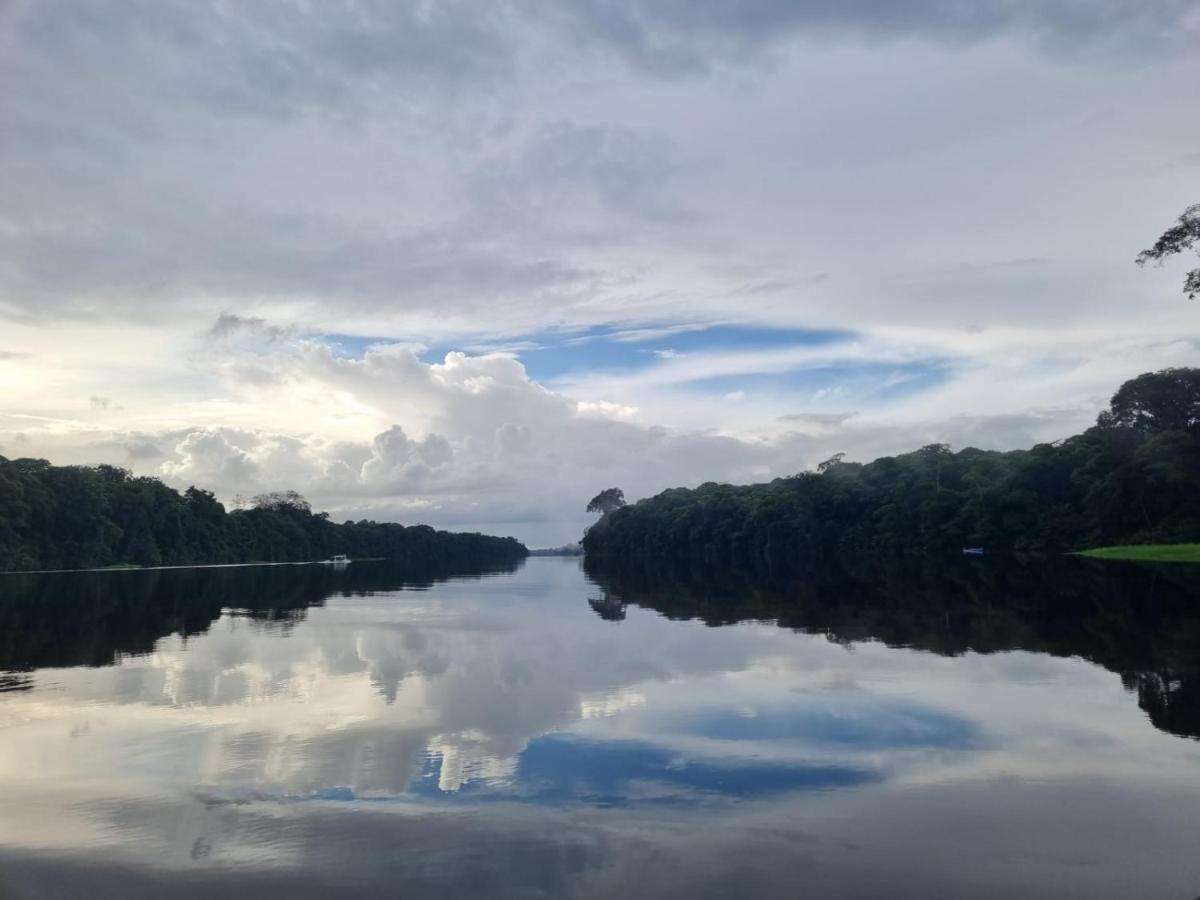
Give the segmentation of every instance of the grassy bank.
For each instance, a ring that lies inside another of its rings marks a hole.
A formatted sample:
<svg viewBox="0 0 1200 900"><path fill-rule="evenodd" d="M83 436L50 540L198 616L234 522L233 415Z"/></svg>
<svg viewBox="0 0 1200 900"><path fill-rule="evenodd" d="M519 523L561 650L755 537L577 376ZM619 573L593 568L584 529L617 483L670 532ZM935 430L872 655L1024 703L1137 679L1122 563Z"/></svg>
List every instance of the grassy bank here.
<svg viewBox="0 0 1200 900"><path fill-rule="evenodd" d="M1200 543L1189 543L1187 544L1136 545L1104 547L1084 551L1078 555L1102 559L1146 561L1151 562L1165 562L1200 563Z"/></svg>

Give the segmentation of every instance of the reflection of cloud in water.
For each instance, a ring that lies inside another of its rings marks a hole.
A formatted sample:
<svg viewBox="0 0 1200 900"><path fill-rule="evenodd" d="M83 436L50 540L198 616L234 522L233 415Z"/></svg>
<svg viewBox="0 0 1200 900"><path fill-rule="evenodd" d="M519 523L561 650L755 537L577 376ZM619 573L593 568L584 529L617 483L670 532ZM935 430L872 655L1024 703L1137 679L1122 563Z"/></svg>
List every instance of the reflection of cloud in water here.
<svg viewBox="0 0 1200 900"><path fill-rule="evenodd" d="M403 877L407 896L491 895L500 881L516 895L611 896L627 887L614 873L658 885L666 896L724 896L749 884L781 892L788 879L774 862L815 846L809 830L829 837L813 860L829 860L834 836L850 844L874 828L874 857L894 866L917 849L901 814L907 805L932 822L923 839L944 842L977 797L983 817L1004 805L991 784L1124 785L1141 792L1150 776L1177 785L1200 764L1200 748L1153 731L1113 674L1081 660L1022 653L949 657L861 642L850 652L823 637L754 623L717 629L666 619L633 605L619 627L594 616L578 573L538 560L511 579L441 585L429 592L331 598L286 633L225 613L203 636L161 638L151 653L98 669L43 669L17 677L22 687L0 701L0 795L7 808L0 835L11 862L18 848L108 856L143 871L163 867L200 878L235 867L317 897L330 866L340 888ZM1002 810L1012 825L1033 810L1064 828L1097 827L1085 817L1025 791L1026 807ZM742 887L713 879L717 857L765 867ZM675 861L675 881L656 882L662 858ZM933 810L916 808L936 790L945 793ZM998 839L992 833L977 846L963 837L964 855ZM688 818L678 811L698 803L704 812ZM342 874L348 858L361 870Z"/></svg>
<svg viewBox="0 0 1200 900"><path fill-rule="evenodd" d="M618 690L595 696L586 696L580 699L580 716L584 719L601 718L615 715L628 710L639 708L645 705L646 699L644 694L630 690Z"/></svg>
<svg viewBox="0 0 1200 900"><path fill-rule="evenodd" d="M425 763L422 773L422 781L430 776L431 771L436 770L438 791L447 793L458 792L466 783L495 785L506 784L512 781L516 773L518 762L514 759L502 759L489 755L487 735L479 733L454 736L437 736L429 742Z"/></svg>
<svg viewBox="0 0 1200 900"><path fill-rule="evenodd" d="M681 732L731 741L748 740L804 740L811 743L845 745L861 749L880 749L924 746L951 749L969 749L978 747L978 728L972 720L900 699L853 696L827 699L823 702L801 701L790 706L756 710L700 709L678 716L674 724Z"/></svg>

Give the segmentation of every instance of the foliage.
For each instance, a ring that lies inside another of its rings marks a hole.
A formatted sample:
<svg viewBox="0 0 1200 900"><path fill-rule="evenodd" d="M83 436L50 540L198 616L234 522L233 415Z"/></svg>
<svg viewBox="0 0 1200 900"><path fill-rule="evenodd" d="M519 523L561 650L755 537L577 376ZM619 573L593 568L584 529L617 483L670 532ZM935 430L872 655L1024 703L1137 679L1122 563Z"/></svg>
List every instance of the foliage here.
<svg viewBox="0 0 1200 900"><path fill-rule="evenodd" d="M311 513L311 504L301 495L293 490L286 490L259 494L254 496L251 501L254 508L259 509L277 510L287 508L296 509L306 513Z"/></svg>
<svg viewBox="0 0 1200 900"><path fill-rule="evenodd" d="M1169 368L1156 373L1147 373L1124 383L1113 396L1110 410L1101 416L1104 425L1129 427L1145 432L1183 431L1200 424L1200 370L1187 368Z"/></svg>
<svg viewBox="0 0 1200 900"><path fill-rule="evenodd" d="M1156 242L1152 247L1139 253L1136 261L1140 266L1151 260L1161 263L1166 257L1194 248L1200 240L1200 203L1188 207L1178 219L1177 224L1168 229ZM1189 270L1185 278L1184 291L1190 299L1195 299L1200 292L1200 268Z"/></svg>
<svg viewBox="0 0 1200 900"><path fill-rule="evenodd" d="M342 553L355 557L382 557L423 564L472 564L501 562L523 558L527 551L516 539L437 531L428 526L363 521L335 524L325 513L313 514L307 500L292 491L257 496L252 509L227 512L211 493L191 486L182 495L152 477L136 477L114 466L53 466L44 460L0 458L0 570L87 568L119 564L158 565L259 561L305 561Z"/></svg>
<svg viewBox="0 0 1200 900"><path fill-rule="evenodd" d="M932 444L914 452L864 464L847 462L839 455L821 464L818 471L748 486L708 483L693 490L675 488L604 516L582 539L588 555L700 562L759 571L795 571L849 555L905 555L957 553L962 547L981 546L990 551L1055 552L1126 543L1174 543L1200 540L1200 370L1170 369L1142 376L1120 387L1095 427L1063 441L1008 453L967 448L953 453L944 444Z"/></svg>
<svg viewBox="0 0 1200 900"><path fill-rule="evenodd" d="M594 497L589 502L586 508L586 512L598 512L604 515L626 506L626 502L622 490L618 488L609 488L602 491Z"/></svg>

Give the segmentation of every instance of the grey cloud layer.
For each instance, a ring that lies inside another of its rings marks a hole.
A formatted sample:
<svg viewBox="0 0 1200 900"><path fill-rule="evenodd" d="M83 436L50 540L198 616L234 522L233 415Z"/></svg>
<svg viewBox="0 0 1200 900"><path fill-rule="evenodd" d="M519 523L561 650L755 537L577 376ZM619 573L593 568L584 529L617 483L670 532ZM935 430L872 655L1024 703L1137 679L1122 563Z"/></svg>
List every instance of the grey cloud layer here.
<svg viewBox="0 0 1200 900"><path fill-rule="evenodd" d="M1191 3L1051 2L836 2L504 3L249 5L160 2L122 6L78 1L10 4L0 15L3 134L0 145L7 205L0 234L0 310L96 309L133 314L169 304L274 297L401 312L445 309L464 319L501 300L532 324L547 319L545 307L602 295L637 303L663 289L646 275L646 255L696 252L738 257L728 238L699 228L663 236L654 226L695 216L681 194L702 185L668 187L690 147L681 121L671 140L645 122L615 123L600 94L606 83L627 92L643 73L699 72L723 61L754 61L769 47L832 31L849 44L892 35L968 41L989 35L1052 35L1064 42L1153 40L1164 48L1200 28ZM634 61L636 73L619 74L606 59ZM632 218L643 240L628 241Z"/></svg>
<svg viewBox="0 0 1200 900"><path fill-rule="evenodd" d="M676 75L707 71L715 62L751 62L767 48L778 46L786 37L799 35L850 40L915 37L954 43L972 42L1014 30L1048 41L1059 51L1093 41L1148 47L1179 46L1183 25L1196 26L1194 5L1186 0L1140 3L1106 0L1075 2L1068 0L923 0L899 3L888 0L752 0L736 4L717 0L638 0L631 2L580 0L559 13L581 40L604 45L651 74Z"/></svg>

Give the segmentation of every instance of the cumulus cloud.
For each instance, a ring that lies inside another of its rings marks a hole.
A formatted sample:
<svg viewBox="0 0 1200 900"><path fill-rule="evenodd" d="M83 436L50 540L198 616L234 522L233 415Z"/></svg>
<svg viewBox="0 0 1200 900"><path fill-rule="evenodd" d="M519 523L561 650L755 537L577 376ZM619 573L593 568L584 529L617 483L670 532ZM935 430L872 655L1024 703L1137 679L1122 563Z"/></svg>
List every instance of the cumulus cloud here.
<svg viewBox="0 0 1200 900"><path fill-rule="evenodd" d="M221 485L225 490L253 485L261 468L247 447L256 451L260 436L246 433L236 434L227 429L195 431L189 434L174 447L174 459L163 464L161 470L165 476L177 482Z"/></svg>
<svg viewBox="0 0 1200 900"><path fill-rule="evenodd" d="M371 346L361 358L341 358L320 342L293 339L265 350L257 362L273 374L272 386L244 401L267 427L205 425L165 431L106 435L93 429L59 437L89 462L109 459L161 476L180 489L194 483L216 491L224 500L269 490L300 489L318 508L329 509L336 518L369 516L513 533L535 544L556 544L576 537L592 519L583 512L587 500L602 487L619 485L632 500L675 485L694 485L709 480L744 482L794 474L841 450L863 460L932 442L1007 448L1061 435L1095 417L1095 404L1022 413L985 412L939 416L928 410L849 413L785 413L772 417L750 411L774 426L741 435L686 425L666 428L617 403L577 400L537 383L517 359L501 354L473 356L453 351L435 363L422 360L412 347ZM319 407L337 417L343 408L355 407L357 438L345 436L336 419L301 418L301 411ZM731 405L741 408L761 402L749 394Z"/></svg>

